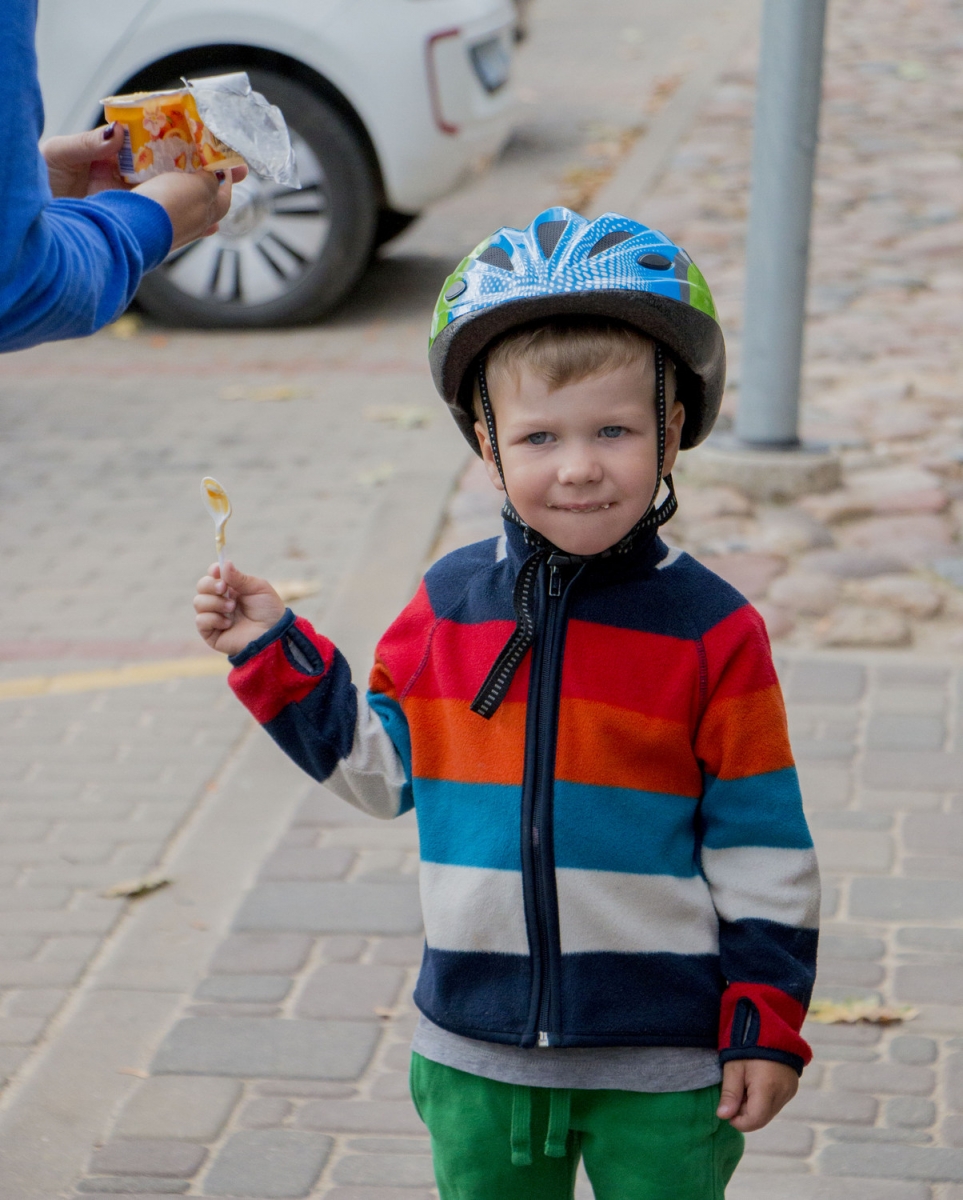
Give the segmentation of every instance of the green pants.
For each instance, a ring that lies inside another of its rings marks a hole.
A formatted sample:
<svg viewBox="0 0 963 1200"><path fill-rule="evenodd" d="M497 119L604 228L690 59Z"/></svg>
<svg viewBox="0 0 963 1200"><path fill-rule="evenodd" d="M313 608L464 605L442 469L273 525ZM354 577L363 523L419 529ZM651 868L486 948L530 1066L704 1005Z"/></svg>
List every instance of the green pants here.
<svg viewBox="0 0 963 1200"><path fill-rule="evenodd" d="M468 1074L412 1054L410 1083L414 1103L431 1136L434 1167L441 1200L572 1200L576 1171L581 1156L597 1200L723 1200L726 1186L742 1154L744 1136L714 1115L719 1096L718 1086L688 1092L643 1093L615 1090L571 1090L520 1087Z"/></svg>

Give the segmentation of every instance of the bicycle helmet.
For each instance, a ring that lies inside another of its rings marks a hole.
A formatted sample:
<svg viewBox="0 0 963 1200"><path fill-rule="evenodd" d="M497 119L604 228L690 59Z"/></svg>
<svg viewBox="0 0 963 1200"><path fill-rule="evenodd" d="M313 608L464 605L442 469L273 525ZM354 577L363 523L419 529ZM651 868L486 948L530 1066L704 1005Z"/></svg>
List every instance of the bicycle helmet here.
<svg viewBox="0 0 963 1200"><path fill-rule="evenodd" d="M676 394L686 411L681 448L695 447L708 435L718 415L725 382L725 346L711 294L702 273L684 250L660 232L613 212L591 221L562 206L544 210L523 231L505 226L474 249L446 280L435 308L429 342L429 360L434 382L470 446L479 454L471 400L476 366L491 341L512 328L542 318L571 315L613 318L638 329L664 347L678 368Z"/></svg>

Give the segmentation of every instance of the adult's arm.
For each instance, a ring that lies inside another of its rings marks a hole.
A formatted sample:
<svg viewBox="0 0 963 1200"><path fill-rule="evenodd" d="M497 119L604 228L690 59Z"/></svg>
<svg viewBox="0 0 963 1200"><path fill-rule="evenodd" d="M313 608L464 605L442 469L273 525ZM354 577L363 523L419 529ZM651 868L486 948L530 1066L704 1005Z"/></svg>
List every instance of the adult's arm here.
<svg viewBox="0 0 963 1200"><path fill-rule="evenodd" d="M0 23L0 111L9 114L4 151L0 158L0 352L21 349L46 341L89 335L113 319L128 306L144 273L161 263L171 248L174 229L164 208L148 196L114 189L88 199L52 199L45 165L37 147L43 126L43 109L36 68L35 37L37 0L6 0L3 19Z"/></svg>

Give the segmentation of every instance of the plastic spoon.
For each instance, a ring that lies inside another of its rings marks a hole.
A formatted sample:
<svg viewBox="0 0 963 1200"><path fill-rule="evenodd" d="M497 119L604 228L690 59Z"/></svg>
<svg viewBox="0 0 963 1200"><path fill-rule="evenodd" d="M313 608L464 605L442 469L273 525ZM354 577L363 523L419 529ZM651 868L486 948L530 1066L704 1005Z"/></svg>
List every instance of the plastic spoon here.
<svg viewBox="0 0 963 1200"><path fill-rule="evenodd" d="M220 483L211 477L205 477L202 481L201 488L205 503L215 522L215 542L218 561L223 579L225 537L224 528L232 512L231 504L226 492Z"/></svg>

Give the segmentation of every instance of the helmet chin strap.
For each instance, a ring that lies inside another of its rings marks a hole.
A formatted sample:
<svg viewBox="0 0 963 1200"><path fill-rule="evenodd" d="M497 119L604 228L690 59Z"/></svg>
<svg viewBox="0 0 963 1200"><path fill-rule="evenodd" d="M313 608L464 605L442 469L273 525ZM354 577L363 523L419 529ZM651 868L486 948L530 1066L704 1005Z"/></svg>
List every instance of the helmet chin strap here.
<svg viewBox="0 0 963 1200"><path fill-rule="evenodd" d="M619 542L597 555L568 557L581 561L614 553L626 553L631 547L640 533L660 527L674 515L678 506L671 474L663 477L669 494L666 499L657 509L656 501L662 484L666 445L667 422L666 375L665 352L660 342L654 342L654 354L656 381L655 396L657 423L657 469L654 491L645 514ZM548 547L552 544L545 537L530 527L517 512L509 496L498 444L495 417L491 401L483 359L478 365L478 378L481 406L493 459L506 496L502 515L522 528L530 544Z"/></svg>

